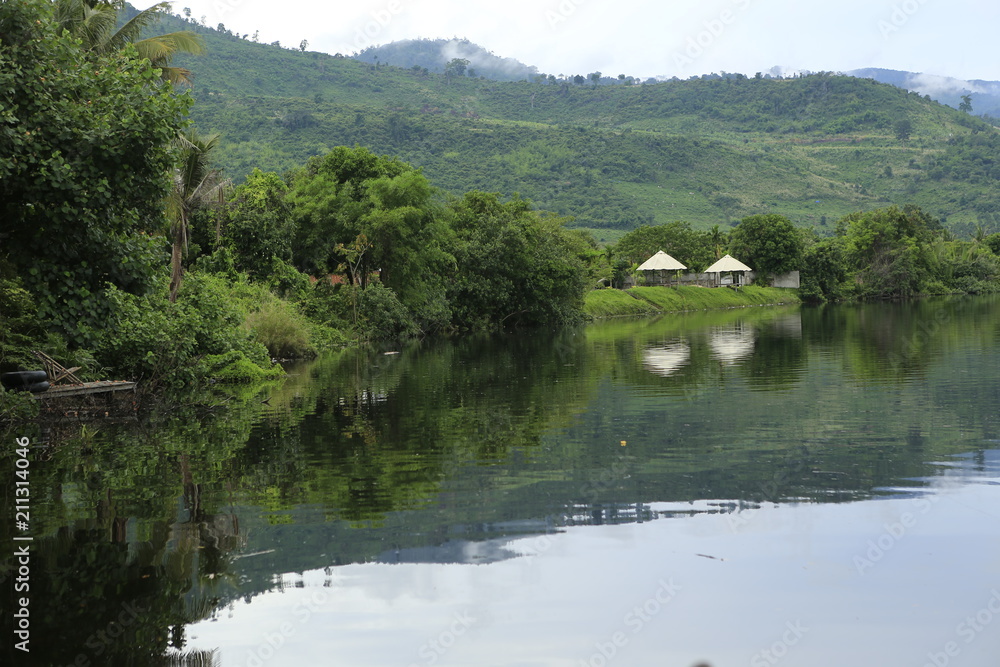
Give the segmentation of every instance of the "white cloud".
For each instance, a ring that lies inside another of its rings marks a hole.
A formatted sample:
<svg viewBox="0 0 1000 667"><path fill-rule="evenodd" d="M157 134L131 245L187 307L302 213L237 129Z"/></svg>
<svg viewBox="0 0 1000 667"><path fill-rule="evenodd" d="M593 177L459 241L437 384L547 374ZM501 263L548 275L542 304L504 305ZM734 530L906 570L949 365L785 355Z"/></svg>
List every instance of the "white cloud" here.
<svg viewBox="0 0 1000 667"><path fill-rule="evenodd" d="M911 91L915 91L923 95L929 95L934 98L964 94L988 92L981 86L968 81L954 78L928 74L916 74L906 78L904 87Z"/></svg>

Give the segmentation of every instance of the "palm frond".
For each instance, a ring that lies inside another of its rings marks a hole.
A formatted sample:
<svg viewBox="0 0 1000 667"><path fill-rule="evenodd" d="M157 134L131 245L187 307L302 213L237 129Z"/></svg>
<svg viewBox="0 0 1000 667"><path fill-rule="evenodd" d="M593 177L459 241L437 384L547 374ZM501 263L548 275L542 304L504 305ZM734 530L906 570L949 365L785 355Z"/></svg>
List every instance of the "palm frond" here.
<svg viewBox="0 0 1000 667"><path fill-rule="evenodd" d="M188 69L180 67L168 66L157 66L161 71L161 79L175 85L192 85L193 81L193 77L192 72Z"/></svg>
<svg viewBox="0 0 1000 667"><path fill-rule="evenodd" d="M182 31L152 37L134 42L140 57L147 58L156 66L166 65L173 56L179 52L190 53L198 55L204 52L204 45L199 35L187 31Z"/></svg>
<svg viewBox="0 0 1000 667"><path fill-rule="evenodd" d="M81 40L85 49L103 52L103 46L109 36L114 30L117 20L117 12L115 8L103 3L92 6L83 0L57 0L54 7L55 19L59 26Z"/></svg>
<svg viewBox="0 0 1000 667"><path fill-rule="evenodd" d="M157 21L163 14L169 12L171 2L161 2L140 12L127 22L112 35L110 35L106 43L107 51L119 50L129 43L140 41L140 37L143 30Z"/></svg>

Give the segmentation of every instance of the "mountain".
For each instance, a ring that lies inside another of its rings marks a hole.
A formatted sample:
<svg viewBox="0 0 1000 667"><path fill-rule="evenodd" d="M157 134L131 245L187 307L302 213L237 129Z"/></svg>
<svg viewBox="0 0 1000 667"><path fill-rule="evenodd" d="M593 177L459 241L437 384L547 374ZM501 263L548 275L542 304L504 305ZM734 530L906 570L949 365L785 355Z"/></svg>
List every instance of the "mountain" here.
<svg viewBox="0 0 1000 667"><path fill-rule="evenodd" d="M255 43L172 16L157 27L163 32L191 28L204 36L208 54L177 59L194 72L192 120L202 132L220 132L219 164L238 181L256 167L281 173L339 145L364 145L375 151L398 156L421 168L435 186L457 195L472 189L520 194L611 241L638 224L684 220L699 228L729 224L752 213L777 213L830 234L837 219L850 212L893 204L916 203L964 236L979 225L988 231L1000 230L1000 134L982 120L919 95L867 79L822 73L788 78L730 75L649 83L563 80L503 82L466 76L447 76L423 69L348 58Z"/></svg>
<svg viewBox="0 0 1000 667"><path fill-rule="evenodd" d="M417 68L436 73L444 73L446 64L455 59L468 60L466 73L470 76L500 81L527 81L538 75L538 69L511 58L502 58L465 39L418 39L398 41L383 45L368 47L352 57L362 62L373 64L378 63L395 66L406 69Z"/></svg>
<svg viewBox="0 0 1000 667"><path fill-rule="evenodd" d="M872 79L927 96L936 101L956 108L960 105L962 96L967 95L971 97L973 112L977 114L1000 118L1000 81L969 80L903 71L872 68L847 71L850 76Z"/></svg>

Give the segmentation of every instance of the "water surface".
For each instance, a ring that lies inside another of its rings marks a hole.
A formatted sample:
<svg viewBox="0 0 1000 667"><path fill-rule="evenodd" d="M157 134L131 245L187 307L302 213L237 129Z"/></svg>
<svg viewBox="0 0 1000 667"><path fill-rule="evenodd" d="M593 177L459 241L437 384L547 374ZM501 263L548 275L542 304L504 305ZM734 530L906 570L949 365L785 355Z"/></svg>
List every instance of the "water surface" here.
<svg viewBox="0 0 1000 667"><path fill-rule="evenodd" d="M584 328L414 343L397 349L342 353L293 368L284 384L215 399L217 407L163 411L135 424L102 424L82 437L60 442L60 427L32 434L39 442L32 461L36 664L152 663L154 655L183 653L188 662L227 665L714 665L995 665L1000 647L1000 511L1000 421L997 416L1000 324L994 297L821 308L756 308L595 323Z"/></svg>

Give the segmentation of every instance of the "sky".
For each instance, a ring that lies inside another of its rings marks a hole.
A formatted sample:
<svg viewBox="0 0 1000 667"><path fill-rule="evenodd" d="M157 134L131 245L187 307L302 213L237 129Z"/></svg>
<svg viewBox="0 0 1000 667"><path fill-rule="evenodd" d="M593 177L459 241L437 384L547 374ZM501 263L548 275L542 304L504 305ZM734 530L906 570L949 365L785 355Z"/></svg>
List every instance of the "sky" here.
<svg viewBox="0 0 1000 667"><path fill-rule="evenodd" d="M682 78L712 72L739 72L750 75L779 66L785 70L838 71L876 67L968 79L1000 80L1000 59L993 53L1000 16L1000 4L989 0L848 0L818 2L806 0L507 0L481 3L474 0L281 0L179 0L173 3L174 14L190 8L192 17L214 27L221 23L237 34L259 33L260 42L297 46L306 39L310 50L349 55L371 45L412 38L465 38L502 57L512 57L547 74L585 75L595 71L612 76ZM154 2L141 0L134 5L143 9Z"/></svg>

